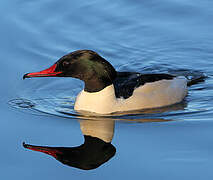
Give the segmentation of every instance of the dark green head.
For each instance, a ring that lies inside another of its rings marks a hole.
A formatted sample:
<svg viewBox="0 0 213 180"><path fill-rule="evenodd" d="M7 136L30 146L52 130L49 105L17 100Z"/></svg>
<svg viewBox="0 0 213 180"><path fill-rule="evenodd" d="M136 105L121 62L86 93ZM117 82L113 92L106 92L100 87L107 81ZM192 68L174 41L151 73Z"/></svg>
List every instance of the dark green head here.
<svg viewBox="0 0 213 180"><path fill-rule="evenodd" d="M112 84L114 79L116 78L116 72L112 65L107 61L95 52L90 50L79 50L68 54L60 58L54 65L47 69L46 70L34 73L29 73L24 75L24 78L37 77L71 77L80 79L84 81L85 83L85 91L92 92L96 92L101 90L107 86Z"/></svg>

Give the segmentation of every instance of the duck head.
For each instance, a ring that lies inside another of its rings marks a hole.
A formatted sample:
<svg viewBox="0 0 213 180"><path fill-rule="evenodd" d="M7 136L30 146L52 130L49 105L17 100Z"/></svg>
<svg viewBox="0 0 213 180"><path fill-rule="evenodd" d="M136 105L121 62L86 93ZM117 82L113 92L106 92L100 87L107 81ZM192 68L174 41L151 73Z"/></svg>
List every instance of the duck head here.
<svg viewBox="0 0 213 180"><path fill-rule="evenodd" d="M38 146L23 143L23 146L28 149L44 153L50 155L62 163L69 166L85 170L89 170L94 169L98 167L109 160L109 159L113 157L116 151L115 147L110 143L108 143L98 138L90 136L84 136L85 140L84 144L80 146L76 147L58 147Z"/></svg>
<svg viewBox="0 0 213 180"><path fill-rule="evenodd" d="M85 86L84 90L88 92L97 92L112 84L114 79L116 78L116 72L112 65L107 61L95 52L90 50L79 50L68 54L62 57L53 65L47 69L44 70L39 72L30 73L24 74L23 79L27 78L38 77L70 77L77 78L84 81L85 85Z"/></svg>

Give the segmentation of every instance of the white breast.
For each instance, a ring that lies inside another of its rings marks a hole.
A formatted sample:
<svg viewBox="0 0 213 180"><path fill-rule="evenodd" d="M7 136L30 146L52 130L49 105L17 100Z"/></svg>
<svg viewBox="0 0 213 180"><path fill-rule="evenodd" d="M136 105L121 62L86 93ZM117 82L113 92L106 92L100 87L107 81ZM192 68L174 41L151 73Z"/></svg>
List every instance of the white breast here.
<svg viewBox="0 0 213 180"><path fill-rule="evenodd" d="M177 77L172 80L162 80L150 83L146 83L146 84L135 89L132 96L126 99L121 98L117 99L115 95L114 89L113 85L108 86L101 91L94 93L89 93L84 91L84 90L80 92L76 99L74 109L77 111L88 111L101 114L108 114L113 112L124 111L138 110L139 109L153 108L171 105L182 101L187 94L187 81L185 77Z"/></svg>
<svg viewBox="0 0 213 180"><path fill-rule="evenodd" d="M83 90L79 93L76 99L74 109L78 111L88 111L97 113L102 114L108 114L114 111L114 107L117 103L117 100L115 94L113 85L109 85L111 86L108 86L102 90L98 92L92 93L86 92Z"/></svg>

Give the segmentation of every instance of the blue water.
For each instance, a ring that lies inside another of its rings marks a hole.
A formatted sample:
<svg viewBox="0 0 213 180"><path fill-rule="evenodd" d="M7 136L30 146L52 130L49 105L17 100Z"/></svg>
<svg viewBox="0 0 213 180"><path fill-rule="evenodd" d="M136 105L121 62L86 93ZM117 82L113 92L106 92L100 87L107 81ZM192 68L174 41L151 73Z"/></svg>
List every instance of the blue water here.
<svg viewBox="0 0 213 180"><path fill-rule="evenodd" d="M1 110L0 133L1 146L0 150L1 160L0 166L1 170L0 177L6 179L83 179L114 179L118 178L133 179L166 179L170 180L189 179L212 179L213 153L212 137L213 123L212 119L213 115L213 79L213 45L213 23L213 2L209 0L198 1L188 0L133 1L129 0L108 1L104 0L99 1L93 0L87 2L82 0L62 1L50 0L36 1L14 1L0 1L0 38L1 58L0 62L1 80L1 95L0 106ZM44 154L27 150L22 147L22 141L38 145L61 146L77 146L83 142L83 137L78 120L82 118L73 109L74 98L83 87L83 83L75 79L63 78L47 78L22 80L22 76L28 72L38 71L47 68L65 54L80 49L92 49L100 54L111 63L118 71L161 72L192 76L202 74L208 76L205 82L189 87L189 93L183 103L168 108L125 115L117 115L107 118L115 121L114 137L112 143L117 149L116 155L106 163L94 170L85 171L63 165L51 157Z"/></svg>

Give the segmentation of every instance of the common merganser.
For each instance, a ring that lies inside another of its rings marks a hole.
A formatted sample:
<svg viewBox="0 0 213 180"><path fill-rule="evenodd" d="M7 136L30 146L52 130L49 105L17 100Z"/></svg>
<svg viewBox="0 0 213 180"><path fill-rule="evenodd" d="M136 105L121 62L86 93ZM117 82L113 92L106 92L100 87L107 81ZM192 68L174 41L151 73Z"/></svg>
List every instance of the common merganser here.
<svg viewBox="0 0 213 180"><path fill-rule="evenodd" d="M135 72L117 72L111 64L94 51L88 50L78 50L61 57L56 63L49 68L39 72L29 73L25 74L22 78L41 77L70 77L77 78L83 81L85 85L83 90L78 95L75 102L74 109L79 112L83 111L87 111L99 114L108 114L116 112L132 111L142 109L154 108L166 106L181 102L187 94L187 79L183 76L175 76L167 74L142 74Z"/></svg>

